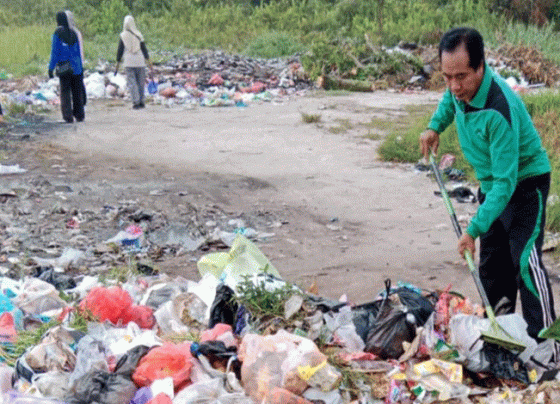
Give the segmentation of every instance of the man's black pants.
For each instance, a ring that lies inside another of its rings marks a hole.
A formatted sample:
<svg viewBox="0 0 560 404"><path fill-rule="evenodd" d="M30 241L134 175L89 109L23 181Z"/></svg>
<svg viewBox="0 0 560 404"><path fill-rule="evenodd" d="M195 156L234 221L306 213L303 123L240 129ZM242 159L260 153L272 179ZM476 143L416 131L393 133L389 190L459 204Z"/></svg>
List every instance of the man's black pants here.
<svg viewBox="0 0 560 404"><path fill-rule="evenodd" d="M555 319L553 297L547 272L542 261L542 249L546 210L546 204L550 183L550 173L528 178L520 182L504 211L485 234L480 237L480 262L479 271L481 280L493 309L498 305L506 312L515 312L517 293L519 289L523 316L528 324L528 334L535 339L542 328L550 326ZM479 190L479 201L483 204L484 196Z"/></svg>

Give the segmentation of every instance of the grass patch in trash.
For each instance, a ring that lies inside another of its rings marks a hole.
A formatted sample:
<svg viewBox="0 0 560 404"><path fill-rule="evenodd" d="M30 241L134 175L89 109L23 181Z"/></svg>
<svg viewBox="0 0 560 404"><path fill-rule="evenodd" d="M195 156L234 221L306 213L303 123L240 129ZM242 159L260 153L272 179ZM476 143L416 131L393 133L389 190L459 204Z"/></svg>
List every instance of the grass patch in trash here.
<svg viewBox="0 0 560 404"><path fill-rule="evenodd" d="M342 377L340 382L339 389L346 391L350 394L353 399L357 398L362 391L366 390L371 390L370 386L372 383L368 374L356 369L354 369L342 360L339 355L341 349L337 348L326 348L323 352L327 357L328 362L339 371Z"/></svg>
<svg viewBox="0 0 560 404"><path fill-rule="evenodd" d="M88 328L88 324L92 322L99 322L99 318L93 314L90 310L84 309L86 310L78 309L72 313L72 317L68 327L87 334Z"/></svg>
<svg viewBox="0 0 560 404"><path fill-rule="evenodd" d="M36 345L40 342L44 334L50 329L60 324L58 321L52 320L50 322L44 323L33 329L20 331L17 336L16 341L12 344L5 344L0 349L0 357L7 365L14 366L16 362L16 360L24 354L28 348Z"/></svg>
<svg viewBox="0 0 560 404"><path fill-rule="evenodd" d="M132 277L142 276L142 272L138 271L136 263L131 262L127 265L113 267L109 269L106 273L100 275L99 279L102 284L107 284L112 282L110 281L115 281L118 283L125 283Z"/></svg>
<svg viewBox="0 0 560 404"><path fill-rule="evenodd" d="M297 288L292 285L287 283L272 290L267 289L267 283L260 280L254 283L249 277L245 276L238 286L237 295L233 298L235 302L246 307L253 317L262 323L272 318L284 318L284 304L293 294L302 294Z"/></svg>

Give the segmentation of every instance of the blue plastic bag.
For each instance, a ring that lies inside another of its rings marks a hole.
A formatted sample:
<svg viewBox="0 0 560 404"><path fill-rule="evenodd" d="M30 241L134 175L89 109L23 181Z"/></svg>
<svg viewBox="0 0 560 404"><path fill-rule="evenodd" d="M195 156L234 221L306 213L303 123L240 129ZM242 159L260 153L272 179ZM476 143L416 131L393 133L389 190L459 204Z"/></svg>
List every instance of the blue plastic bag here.
<svg viewBox="0 0 560 404"><path fill-rule="evenodd" d="M152 79L148 83L147 89L149 94L153 94L157 93L158 87L157 83Z"/></svg>

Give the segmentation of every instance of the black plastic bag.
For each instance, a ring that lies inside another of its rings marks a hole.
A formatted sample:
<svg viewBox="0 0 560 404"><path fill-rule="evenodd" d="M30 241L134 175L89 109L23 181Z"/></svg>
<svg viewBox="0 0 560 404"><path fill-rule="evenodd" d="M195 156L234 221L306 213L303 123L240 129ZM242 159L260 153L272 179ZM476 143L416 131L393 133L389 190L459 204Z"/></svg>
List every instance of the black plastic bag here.
<svg viewBox="0 0 560 404"><path fill-rule="evenodd" d="M383 359L397 359L404 353L404 349L402 345L404 341L410 342L415 338L416 330L414 316L409 312L405 306L395 304L386 298L376 318L374 326L369 331L365 340L366 345L364 350L374 354Z"/></svg>
<svg viewBox="0 0 560 404"><path fill-rule="evenodd" d="M53 285L58 290L62 290L71 289L76 287L76 282L71 276L61 273L54 272L54 268L50 267L37 267L36 271L38 279L40 279Z"/></svg>
<svg viewBox="0 0 560 404"><path fill-rule="evenodd" d="M425 297L408 287L401 287L392 292L397 294L401 302L408 310L408 311L414 315L417 326L423 326L434 310L434 305Z"/></svg>
<svg viewBox="0 0 560 404"><path fill-rule="evenodd" d="M135 370L141 358L147 354L152 348L142 345L140 345L133 348L126 352L126 354L122 356L116 364L114 372L125 375L131 377Z"/></svg>
<svg viewBox="0 0 560 404"><path fill-rule="evenodd" d="M364 343L367 342L367 338L368 334L375 324L377 315L379 313L379 309L383 303L383 300L377 300L375 301L356 306L352 308L353 322L356 329L356 333L360 336Z"/></svg>
<svg viewBox="0 0 560 404"><path fill-rule="evenodd" d="M85 374L75 382L72 391L69 392L69 397L64 400L70 404L89 404L93 403L100 404L119 404L128 403L134 398L137 388L131 378L122 374L105 372L106 371L92 371Z"/></svg>
<svg viewBox="0 0 560 404"><path fill-rule="evenodd" d="M385 290L382 294L383 298L356 306L352 308L353 318L353 322L357 333L367 345L368 335L372 329L378 325L378 317L381 308L384 304L399 305L391 301L390 296L396 294L407 312L414 316L414 321L409 323L418 327L424 325L431 314L434 310L435 301L431 303L430 299L422 295L415 290L406 286L402 286L398 288L391 288L391 282L389 278L385 282Z"/></svg>
<svg viewBox="0 0 560 404"><path fill-rule="evenodd" d="M216 295L211 307L208 328L212 328L217 324L221 323L223 324L234 325L238 306L233 300L234 291L231 288L224 284L219 284L216 290Z"/></svg>
<svg viewBox="0 0 560 404"><path fill-rule="evenodd" d="M512 352L498 345L490 343L484 343L482 351L486 359L489 363L489 372L499 379L516 380L528 385L530 382L527 369L522 361Z"/></svg>

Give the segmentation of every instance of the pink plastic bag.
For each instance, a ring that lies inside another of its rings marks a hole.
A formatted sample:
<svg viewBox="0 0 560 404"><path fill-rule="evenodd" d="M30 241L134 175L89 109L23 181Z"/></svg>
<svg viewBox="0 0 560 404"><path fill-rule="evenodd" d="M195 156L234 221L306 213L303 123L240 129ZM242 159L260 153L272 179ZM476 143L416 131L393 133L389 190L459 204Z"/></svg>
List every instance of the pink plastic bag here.
<svg viewBox="0 0 560 404"><path fill-rule="evenodd" d="M218 86L222 85L224 83L224 79L217 73L216 73L209 79L208 84Z"/></svg>
<svg viewBox="0 0 560 404"><path fill-rule="evenodd" d="M172 401L170 397L164 393L159 393L159 394L155 396L152 400L151 400L146 404L172 404Z"/></svg>
<svg viewBox="0 0 560 404"><path fill-rule="evenodd" d="M14 343L17 336L17 332L15 328L14 319L11 313L7 312L3 312L0 316L0 342L4 343L9 342Z"/></svg>
<svg viewBox="0 0 560 404"><path fill-rule="evenodd" d="M212 329L204 330L201 334L200 338L200 342L212 341L216 340L220 336L226 333L226 332L230 332L233 330L232 329L231 325L218 323Z"/></svg>

